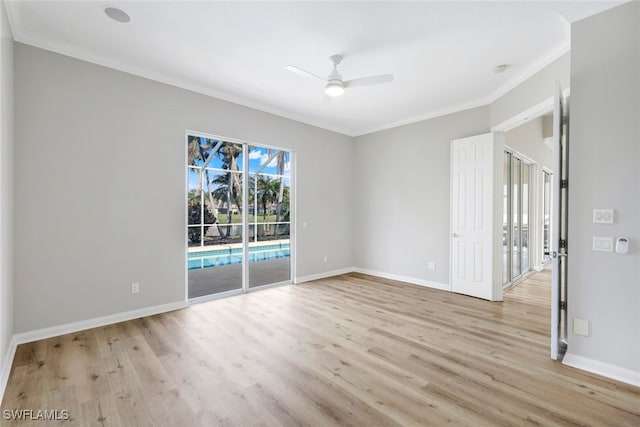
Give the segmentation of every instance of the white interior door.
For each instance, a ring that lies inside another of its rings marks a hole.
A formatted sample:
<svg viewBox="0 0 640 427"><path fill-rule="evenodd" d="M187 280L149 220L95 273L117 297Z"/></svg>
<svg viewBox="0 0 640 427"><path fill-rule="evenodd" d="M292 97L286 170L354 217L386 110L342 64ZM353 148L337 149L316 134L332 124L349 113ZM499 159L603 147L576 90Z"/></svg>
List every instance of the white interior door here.
<svg viewBox="0 0 640 427"><path fill-rule="evenodd" d="M563 118L562 89L558 85L554 98L553 134L554 168L551 234L552 281L551 300L551 345L550 350L552 359L556 360L560 357L566 345L564 341L565 337L566 315L566 262L567 258L566 241L566 209L568 185L567 163L567 139L564 133Z"/></svg>
<svg viewBox="0 0 640 427"><path fill-rule="evenodd" d="M495 137L494 133L490 133L452 141L451 156L451 270L450 274L452 291L489 300L502 300L501 286L494 279L494 181L496 174L494 170L495 162Z"/></svg>

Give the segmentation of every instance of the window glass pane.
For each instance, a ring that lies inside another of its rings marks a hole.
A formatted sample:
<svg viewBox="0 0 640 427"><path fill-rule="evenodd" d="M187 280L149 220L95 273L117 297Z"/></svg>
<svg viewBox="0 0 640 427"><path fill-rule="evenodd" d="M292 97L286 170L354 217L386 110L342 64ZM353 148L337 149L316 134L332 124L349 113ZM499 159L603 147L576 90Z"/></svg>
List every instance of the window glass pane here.
<svg viewBox="0 0 640 427"><path fill-rule="evenodd" d="M529 191L530 173L530 165L523 163L522 166L522 174L521 193L522 197L521 230L521 246L522 262L521 269L522 273L528 272L530 267L529 246L529 199L530 195Z"/></svg>
<svg viewBox="0 0 640 427"><path fill-rule="evenodd" d="M252 146L249 150L250 185L254 208L251 218L250 230L251 240L249 244L249 287L253 287L290 280L290 195L291 191L290 180L290 152L260 147Z"/></svg>
<svg viewBox="0 0 640 427"><path fill-rule="evenodd" d="M510 267L511 258L510 257L511 251L509 241L510 243L510 223L509 219L510 205L509 201L510 189L510 176L511 154L505 151L504 156L504 171L503 200L503 216L502 235L503 257L503 284L507 284L511 282Z"/></svg>
<svg viewBox="0 0 640 427"><path fill-rule="evenodd" d="M188 225L198 225L201 223L202 195L201 169L189 168L188 171L188 192L187 209Z"/></svg>
<svg viewBox="0 0 640 427"><path fill-rule="evenodd" d="M512 210L511 214L512 222L512 245L512 278L515 278L521 275L520 262L520 188L521 166L521 160L514 158L513 157L511 174L512 178L511 184L512 192Z"/></svg>
<svg viewBox="0 0 640 427"><path fill-rule="evenodd" d="M188 161L187 168L188 182L187 214L188 218L187 236L188 240L188 298L195 298L221 292L242 289L242 218L240 212L242 201L242 144L222 143L218 140L194 136L187 136Z"/></svg>
<svg viewBox="0 0 640 427"><path fill-rule="evenodd" d="M543 216L543 260L547 262L550 258L550 222L551 212L550 208L551 200L551 175L547 172L543 173L544 178L543 187L544 185Z"/></svg>

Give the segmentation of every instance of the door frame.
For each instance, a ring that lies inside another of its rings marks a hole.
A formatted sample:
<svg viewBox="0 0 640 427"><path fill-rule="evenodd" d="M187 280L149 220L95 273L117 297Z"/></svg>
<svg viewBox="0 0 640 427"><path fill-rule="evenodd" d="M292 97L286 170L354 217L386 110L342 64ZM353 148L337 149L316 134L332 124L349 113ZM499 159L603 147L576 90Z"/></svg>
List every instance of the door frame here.
<svg viewBox="0 0 640 427"><path fill-rule="evenodd" d="M265 144L198 131L186 129L184 135L184 152L183 165L186 165L188 157L188 139L190 135L239 144L243 147L243 176L242 180L243 192L243 220L242 235L243 247L242 288L202 296L189 299L188 260L188 233L186 232L188 224L188 211L184 209L184 271L184 280L185 300L190 304L198 303L254 291L271 287L294 284L296 275L296 229L297 225L296 208L296 163L294 150ZM249 287L249 265L248 258L249 238L248 205L248 194L249 164L248 150L250 146L290 152L290 224L289 228L290 240L290 277L287 281L253 287ZM183 204L188 200L189 187L188 176L188 166L185 166Z"/></svg>
<svg viewBox="0 0 640 427"><path fill-rule="evenodd" d="M539 103L528 108L496 125L490 129L494 132L506 132L531 120L554 111L558 94L565 100L570 96L570 88L561 89L559 84L556 84L556 89L551 97L545 99ZM557 359L559 343L553 343L553 337L550 346L551 359ZM552 172L552 185L557 188L557 181L559 178L556 170ZM552 229L558 226L553 219L550 225ZM558 319L560 315L552 316L552 323ZM551 307L553 312L554 301L552 297ZM554 147L554 156L557 155L555 145ZM553 210L555 201L551 201ZM556 270L551 273L556 275ZM552 335L554 327L552 325Z"/></svg>

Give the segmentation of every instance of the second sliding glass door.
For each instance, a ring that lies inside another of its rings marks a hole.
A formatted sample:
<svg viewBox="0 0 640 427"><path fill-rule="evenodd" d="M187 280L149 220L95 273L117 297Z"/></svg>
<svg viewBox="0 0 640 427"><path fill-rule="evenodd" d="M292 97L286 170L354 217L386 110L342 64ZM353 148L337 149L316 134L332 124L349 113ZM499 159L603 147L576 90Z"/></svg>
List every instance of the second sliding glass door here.
<svg viewBox="0 0 640 427"><path fill-rule="evenodd" d="M251 146L249 150L249 197L249 226L248 287L253 288L259 286L290 281L290 221L291 179L290 175L291 157L289 152L281 150L269 149L263 147Z"/></svg>
<svg viewBox="0 0 640 427"><path fill-rule="evenodd" d="M291 152L193 134L187 134L187 163L188 189L187 206L188 298L193 301L217 295L246 291L259 286L291 282L290 234L291 178Z"/></svg>

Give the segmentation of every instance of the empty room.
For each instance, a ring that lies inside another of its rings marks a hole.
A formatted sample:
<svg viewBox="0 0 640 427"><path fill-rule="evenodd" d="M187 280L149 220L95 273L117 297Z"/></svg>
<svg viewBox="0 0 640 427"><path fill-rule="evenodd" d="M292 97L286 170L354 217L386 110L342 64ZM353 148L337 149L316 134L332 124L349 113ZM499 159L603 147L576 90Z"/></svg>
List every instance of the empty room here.
<svg viewBox="0 0 640 427"><path fill-rule="evenodd" d="M532 425L639 426L640 415L640 1L314 1L0 1L0 426L349 426Z"/></svg>

